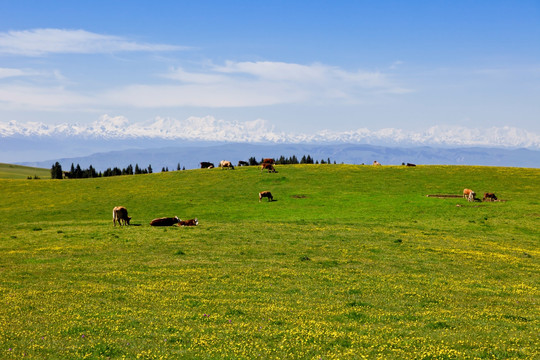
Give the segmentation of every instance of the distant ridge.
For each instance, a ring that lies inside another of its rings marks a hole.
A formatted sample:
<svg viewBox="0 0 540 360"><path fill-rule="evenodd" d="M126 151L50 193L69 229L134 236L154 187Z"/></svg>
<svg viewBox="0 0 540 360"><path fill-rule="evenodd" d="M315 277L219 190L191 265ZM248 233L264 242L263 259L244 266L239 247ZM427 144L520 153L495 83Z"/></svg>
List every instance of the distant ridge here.
<svg viewBox="0 0 540 360"><path fill-rule="evenodd" d="M167 167L171 170L176 170L178 163L187 169L199 168L199 162L206 161L217 163L221 160L231 160L235 166L239 160L247 160L253 156L258 160L264 157L272 157L276 158L282 155L288 157L295 155L300 159L304 155L309 155L317 161L330 159L332 163L363 164L370 165L375 159L384 165L400 165L407 162L416 164L437 165L473 165L540 168L540 151L524 149L510 149L471 147L467 148L405 147L390 147L369 145L347 144L322 145L308 144L248 144L230 143L226 144L199 146L175 146L145 149L134 149L103 152L90 155L66 158L52 158L46 161L20 162L21 165L49 168L57 161L61 164L64 169L69 169L72 163L79 164L84 168L92 165L97 171L102 171L110 167L124 167L137 164L142 167L152 166L155 172L160 171L163 167Z"/></svg>

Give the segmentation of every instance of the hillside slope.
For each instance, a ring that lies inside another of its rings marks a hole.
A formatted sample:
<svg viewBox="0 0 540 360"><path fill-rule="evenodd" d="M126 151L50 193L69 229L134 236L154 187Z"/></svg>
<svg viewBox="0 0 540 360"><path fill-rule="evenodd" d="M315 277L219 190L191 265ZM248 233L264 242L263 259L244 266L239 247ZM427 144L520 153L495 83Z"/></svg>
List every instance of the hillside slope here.
<svg viewBox="0 0 540 360"><path fill-rule="evenodd" d="M51 175L50 173L50 169L31 167L19 165L12 164L8 164L0 163L0 179L25 179L29 177L33 178L37 177L41 179L50 179Z"/></svg>

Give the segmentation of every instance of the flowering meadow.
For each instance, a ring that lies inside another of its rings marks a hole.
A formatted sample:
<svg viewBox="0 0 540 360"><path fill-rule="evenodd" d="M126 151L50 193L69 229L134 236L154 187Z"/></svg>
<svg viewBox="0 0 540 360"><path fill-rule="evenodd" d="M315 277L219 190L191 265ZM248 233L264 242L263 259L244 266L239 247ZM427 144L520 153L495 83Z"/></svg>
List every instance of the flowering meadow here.
<svg viewBox="0 0 540 360"><path fill-rule="evenodd" d="M362 166L325 164L276 166L278 173L263 173L256 167L240 167L235 170L206 169L106 178L70 180L0 180L0 359L531 359L540 357L540 169L448 166ZM434 198L427 194L461 194L464 187L474 189L481 198L484 192L495 192L501 202L470 202L460 197ZM154 228L148 224L153 218L178 215L181 219L199 218L199 226ZM112 207L124 205L132 218L130 227L112 226ZM275 201L258 201L258 191L271 190Z"/></svg>

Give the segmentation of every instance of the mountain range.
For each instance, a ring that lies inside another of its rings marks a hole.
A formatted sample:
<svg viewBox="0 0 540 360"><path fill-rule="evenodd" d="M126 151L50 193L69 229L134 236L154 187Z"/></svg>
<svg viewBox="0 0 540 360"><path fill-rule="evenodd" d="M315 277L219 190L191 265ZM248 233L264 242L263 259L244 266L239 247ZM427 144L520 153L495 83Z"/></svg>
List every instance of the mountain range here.
<svg viewBox="0 0 540 360"><path fill-rule="evenodd" d="M179 163L181 167L188 169L198 168L201 161L211 161L217 166L220 160L230 160L235 165L241 160L247 161L251 156L259 160L264 157L290 157L294 155L299 159L304 155L309 155L317 161L330 159L331 163L364 164L372 164L375 160L384 165L399 165L403 163L453 165L482 165L487 166L540 167L540 151L524 149L507 149L474 147L464 148L410 147L392 147L368 145L347 144L260 144L229 143L215 145L203 144L143 149L130 149L97 153L87 156L56 158L44 161L24 162L18 163L22 165L50 168L57 160L66 171L73 164L78 164L83 168L87 168L91 165L99 171L115 167L123 168L130 165L146 168L149 164L156 172L165 167L175 171Z"/></svg>
<svg viewBox="0 0 540 360"><path fill-rule="evenodd" d="M408 131L400 129L384 129L373 131L362 128L351 131L321 131L310 134L300 134L277 132L264 120L241 122L220 120L210 116L179 120L168 118L156 118L145 123L130 123L125 117L104 115L90 124L66 124L49 125L39 122L0 121L0 162L4 162L50 168L57 160L64 168L79 163L83 168L91 165L99 171L114 167L125 167L130 164L144 167L151 165L156 170L166 167L176 169L178 163L187 169L198 167L201 161L218 162L223 159L235 162L253 157L259 159L263 157L298 156L309 155L317 160L330 158L333 163L369 164L376 160L384 164L400 164L404 162L423 164L449 164L530 167L540 167L540 136L528 131L510 127L475 129L435 126L420 132Z"/></svg>

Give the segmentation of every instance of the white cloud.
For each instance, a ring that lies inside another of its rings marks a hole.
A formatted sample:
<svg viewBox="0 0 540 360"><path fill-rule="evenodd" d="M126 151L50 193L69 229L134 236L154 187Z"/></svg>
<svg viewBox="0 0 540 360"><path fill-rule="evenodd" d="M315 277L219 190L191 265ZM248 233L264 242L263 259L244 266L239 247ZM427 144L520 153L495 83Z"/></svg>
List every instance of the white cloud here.
<svg viewBox="0 0 540 360"><path fill-rule="evenodd" d="M88 125L74 125L70 124L48 125L37 122L22 123L14 121L0 123L0 138L19 135L28 136L91 136L120 139L141 137L203 141L295 143L320 143L331 142L388 145L482 146L540 149L540 135L525 130L507 126L478 129L454 126L435 126L422 131L408 131L401 129L389 128L378 130L360 129L339 132L326 130L311 134L307 133L292 134L278 131L266 121L262 119L243 122L218 119L211 116L201 117L190 117L184 120L158 117L146 123L130 123L128 119L122 116L103 115L96 121Z"/></svg>
<svg viewBox="0 0 540 360"><path fill-rule="evenodd" d="M0 68L0 79L6 78L17 77L32 76L37 75L40 73L33 71L25 70L13 68Z"/></svg>
<svg viewBox="0 0 540 360"><path fill-rule="evenodd" d="M140 43L117 36L105 35L89 32L84 30L52 29L37 29L21 31L12 31L0 33L0 54L5 54L31 56L40 56L51 53L77 53L81 54L102 53L129 52L138 51L165 51L184 50L188 48L174 45L160 44Z"/></svg>
<svg viewBox="0 0 540 360"><path fill-rule="evenodd" d="M342 101L347 103L362 101L367 97L382 93L401 94L412 91L396 85L387 75L379 72L348 71L335 67L319 64L307 65L278 62L236 62L228 61L222 66L212 66L202 71L190 72L180 67L160 76L176 81L176 83L150 85L144 84L130 85L110 90L103 94L99 102L114 105L146 108L191 106L206 107L246 107L296 103L318 103Z"/></svg>
<svg viewBox="0 0 540 360"><path fill-rule="evenodd" d="M95 100L91 97L68 90L62 86L56 86L44 87L25 85L5 85L0 88L0 106L5 109L26 109L49 110L54 111L61 110L66 110L74 107L80 109L81 106L88 106L95 104Z"/></svg>
<svg viewBox="0 0 540 360"><path fill-rule="evenodd" d="M2 108L16 109L16 108L63 111L68 108L79 107L84 110L94 109L100 111L105 109L126 107L139 108L157 108L190 106L199 107L248 107L298 103L336 104L361 102L370 97L383 93L401 94L410 91L397 85L386 75L380 72L348 71L336 67L320 64L307 65L278 62L235 62L227 61L223 66L211 65L195 71L188 71L180 67L171 69L158 77L166 80L159 83L149 84L144 83L81 91L74 87L84 88L80 84L71 82L58 71L45 73L16 69L0 68L0 78L28 75L41 76L41 80L27 76L27 83L7 84L0 89L0 104ZM48 84L43 83L44 78L48 80Z"/></svg>

